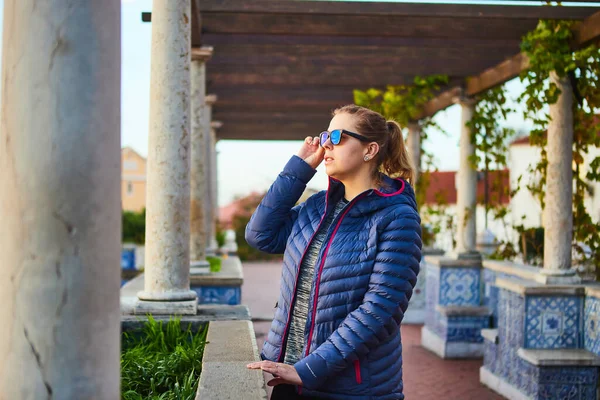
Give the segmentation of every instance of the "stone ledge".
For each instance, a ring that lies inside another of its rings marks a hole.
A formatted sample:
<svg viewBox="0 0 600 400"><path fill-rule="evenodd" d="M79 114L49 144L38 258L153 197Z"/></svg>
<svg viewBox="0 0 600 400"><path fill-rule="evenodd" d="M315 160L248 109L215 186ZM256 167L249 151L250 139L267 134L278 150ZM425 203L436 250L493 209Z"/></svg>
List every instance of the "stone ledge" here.
<svg viewBox="0 0 600 400"><path fill-rule="evenodd" d="M245 361L241 362L211 362L203 363L203 367L195 400L267 400L267 393L264 384L263 374L261 370L250 370L245 367L251 361Z"/></svg>
<svg viewBox="0 0 600 400"><path fill-rule="evenodd" d="M518 264L511 262L507 261L491 260L483 260L483 268L506 274L515 276L520 278L534 281L539 272L540 268L535 267L527 265Z"/></svg>
<svg viewBox="0 0 600 400"><path fill-rule="evenodd" d="M586 296L594 297L596 298L600 298L600 285L596 284L588 286L586 286Z"/></svg>
<svg viewBox="0 0 600 400"><path fill-rule="evenodd" d="M591 352L584 349L531 349L519 348L517 354L520 358L536 366L571 366L575 367L594 366L600 366L600 357Z"/></svg>
<svg viewBox="0 0 600 400"><path fill-rule="evenodd" d="M216 321L210 323L207 339L208 343L204 351L203 362L220 362L243 361L250 362L255 360L259 360L258 353L253 326L251 321Z"/></svg>
<svg viewBox="0 0 600 400"><path fill-rule="evenodd" d="M458 316L488 316L492 314L492 311L488 307L484 306L450 306L436 305L435 309L442 315L447 317Z"/></svg>
<svg viewBox="0 0 600 400"><path fill-rule="evenodd" d="M207 341L202 362L202 369L196 399L220 399L267 399L262 371L246 369L246 365L251 362L260 361L253 326L250 321L216 321L209 324Z"/></svg>
<svg viewBox="0 0 600 400"><path fill-rule="evenodd" d="M481 329L481 336L486 340L492 343L497 344L499 343L498 334L498 329Z"/></svg>
<svg viewBox="0 0 600 400"><path fill-rule="evenodd" d="M560 271L546 269L524 264L519 264L507 261L491 260L483 260L483 267L486 269L491 270L513 276L519 279L531 281L533 283L552 285L572 285L581 283L581 279L570 270Z"/></svg>
<svg viewBox="0 0 600 400"><path fill-rule="evenodd" d="M241 260L236 256L233 256L222 259L221 271L214 273L194 275L190 275L190 287L207 286L241 286L243 283L243 272Z"/></svg>
<svg viewBox="0 0 600 400"><path fill-rule="evenodd" d="M203 324L212 321L228 321L233 320L246 321L250 321L250 313L248 307L244 305L233 306L223 305L199 305L197 314L193 316L180 316L182 324L192 323L194 330L196 325ZM141 328L147 319L145 315L123 315L121 318L123 330L126 331ZM167 321L172 317L168 315L153 315L153 319L160 321Z"/></svg>
<svg viewBox="0 0 600 400"><path fill-rule="evenodd" d="M452 268L481 268L482 264L481 260L462 259L446 257L442 256L425 256L424 259L427 264L435 267Z"/></svg>
<svg viewBox="0 0 600 400"><path fill-rule="evenodd" d="M579 296L585 295L586 288L581 285L554 285L542 284L535 282L504 278L497 278L495 284L498 288L508 290L516 293L520 295L547 295L551 296L556 295Z"/></svg>

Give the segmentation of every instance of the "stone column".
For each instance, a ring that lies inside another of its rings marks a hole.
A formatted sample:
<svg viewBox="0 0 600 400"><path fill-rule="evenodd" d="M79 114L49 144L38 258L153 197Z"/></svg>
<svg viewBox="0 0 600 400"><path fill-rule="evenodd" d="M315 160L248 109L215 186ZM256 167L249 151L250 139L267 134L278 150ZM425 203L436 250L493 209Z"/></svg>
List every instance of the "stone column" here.
<svg viewBox="0 0 600 400"><path fill-rule="evenodd" d="M476 102L472 99L466 98L459 98L454 101L461 106L461 125L460 148L460 165L458 173L457 192L457 253L461 256L476 255L476 212L477 170L473 168L469 159L475 154L475 146L471 141L471 130L466 124L471 120Z"/></svg>
<svg viewBox="0 0 600 400"><path fill-rule="evenodd" d="M211 149L212 149L210 162L211 162L212 202L213 207L212 212L212 229L211 245L218 249L217 234L217 228L219 215L218 196L218 153L216 148L218 140L216 131L222 127L223 123L220 121L211 121Z"/></svg>
<svg viewBox="0 0 600 400"><path fill-rule="evenodd" d="M191 273L200 272L197 268L208 267L210 263L206 260L207 234L205 220L205 198L207 194L205 179L206 165L208 161L206 157L206 148L207 142L205 138L206 130L204 126L206 103L206 72L205 63L210 59L213 50L210 46L192 50L191 83L192 120L191 127L192 131L191 148L191 210L190 245Z"/></svg>
<svg viewBox="0 0 600 400"><path fill-rule="evenodd" d="M547 161L548 159L545 204L543 212L543 222L545 230L544 241L544 263L543 274L566 278L572 281L575 276L574 272L571 268L571 248L573 231L572 218L572 158L573 136L573 116L572 109L573 95L572 88L567 77L559 78L555 73L551 73L550 78L551 82L555 84L561 92L557 102L549 106L550 122L548 127L547 150Z"/></svg>
<svg viewBox="0 0 600 400"><path fill-rule="evenodd" d="M0 131L0 317L0 399L117 399L120 395L120 310L119 306L121 229L120 156L120 137L121 5L119 0L96 2L5 0L2 57L2 113Z"/></svg>
<svg viewBox="0 0 600 400"><path fill-rule="evenodd" d="M217 100L217 95L211 94L206 96L206 105L204 119L204 127L206 134L206 160L207 160L205 172L206 191L205 204L205 219L207 238L207 244L206 255L215 256L218 250L218 245L216 241L216 234L214 222L214 199L215 183L213 177L213 161L215 145L213 141L212 114L212 108Z"/></svg>
<svg viewBox="0 0 600 400"><path fill-rule="evenodd" d="M190 236L190 76L191 4L189 0L154 1L152 21L150 120L147 192L145 289L138 294L139 300L134 313L196 314L197 294L190 290L190 255L189 250Z"/></svg>
<svg viewBox="0 0 600 400"><path fill-rule="evenodd" d="M407 148L415 169L415 181L411 184L415 186L421 171L421 130L418 122L410 122L407 127L408 127Z"/></svg>

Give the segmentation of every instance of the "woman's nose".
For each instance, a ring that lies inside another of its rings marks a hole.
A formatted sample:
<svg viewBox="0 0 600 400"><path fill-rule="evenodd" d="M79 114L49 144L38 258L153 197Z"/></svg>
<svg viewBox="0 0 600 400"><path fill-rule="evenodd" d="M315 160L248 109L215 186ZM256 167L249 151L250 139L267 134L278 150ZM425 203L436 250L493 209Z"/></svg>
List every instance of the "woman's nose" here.
<svg viewBox="0 0 600 400"><path fill-rule="evenodd" d="M322 146L323 147L328 150L332 150L333 149L333 145L329 137Z"/></svg>

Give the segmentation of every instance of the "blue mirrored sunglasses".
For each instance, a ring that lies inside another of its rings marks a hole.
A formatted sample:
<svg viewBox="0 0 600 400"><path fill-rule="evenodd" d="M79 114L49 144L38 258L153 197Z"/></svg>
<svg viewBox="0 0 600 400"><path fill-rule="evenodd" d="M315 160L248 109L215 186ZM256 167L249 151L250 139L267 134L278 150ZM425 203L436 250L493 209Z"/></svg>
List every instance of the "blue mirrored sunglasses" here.
<svg viewBox="0 0 600 400"><path fill-rule="evenodd" d="M342 129L337 129L330 132L326 131L321 132L319 136L320 140L320 146L324 146L327 140L329 139L333 145L338 145L341 140L342 134L346 134L359 140L366 142L370 142L371 140L364 136L359 134Z"/></svg>

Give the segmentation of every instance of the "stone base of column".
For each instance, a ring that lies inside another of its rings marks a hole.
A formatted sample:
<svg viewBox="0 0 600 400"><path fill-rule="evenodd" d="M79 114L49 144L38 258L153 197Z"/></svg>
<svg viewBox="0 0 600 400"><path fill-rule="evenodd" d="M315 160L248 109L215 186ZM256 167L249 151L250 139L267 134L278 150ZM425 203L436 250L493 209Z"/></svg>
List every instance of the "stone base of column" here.
<svg viewBox="0 0 600 400"><path fill-rule="evenodd" d="M151 292L141 291L137 293L138 299L134 307L134 314L181 315L196 315L198 302L196 292L192 290L181 290L172 292Z"/></svg>
<svg viewBox="0 0 600 400"><path fill-rule="evenodd" d="M206 255L209 256L213 256L213 257L218 255L219 249L218 243L215 238L212 238L206 250Z"/></svg>
<svg viewBox="0 0 600 400"><path fill-rule="evenodd" d="M457 259L462 260L468 260L481 261L482 259L482 254L477 251L468 251L464 252L461 252L457 254Z"/></svg>
<svg viewBox="0 0 600 400"><path fill-rule="evenodd" d="M536 281L547 284L577 284L581 283L581 278L576 274L574 270L568 270L546 269L542 268L539 272L539 277L536 278Z"/></svg>
<svg viewBox="0 0 600 400"><path fill-rule="evenodd" d="M154 301L138 300L135 305L133 311L133 315L144 315L148 314L157 315L196 315L198 304L197 299L193 300L179 301Z"/></svg>
<svg viewBox="0 0 600 400"><path fill-rule="evenodd" d="M210 263L206 260L202 260L198 261L192 261L190 264L190 275L204 275L210 273Z"/></svg>

